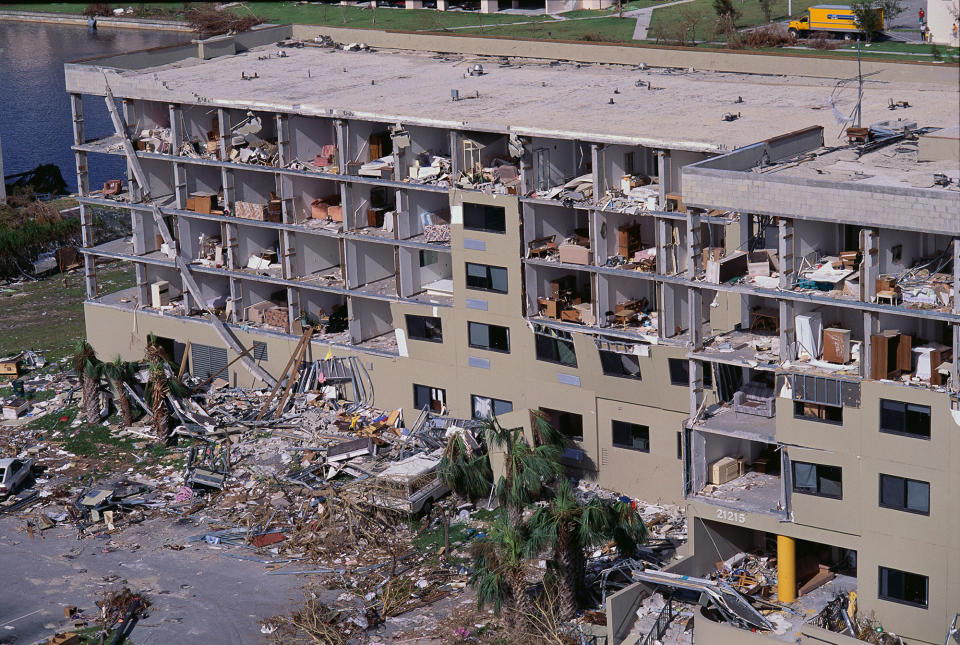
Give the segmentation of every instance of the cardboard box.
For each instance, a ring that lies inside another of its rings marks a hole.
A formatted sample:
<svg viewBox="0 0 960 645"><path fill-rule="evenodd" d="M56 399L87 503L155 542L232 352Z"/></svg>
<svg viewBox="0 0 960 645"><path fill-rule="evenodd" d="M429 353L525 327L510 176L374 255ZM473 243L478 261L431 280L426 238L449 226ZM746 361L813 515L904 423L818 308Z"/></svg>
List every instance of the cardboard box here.
<svg viewBox="0 0 960 645"><path fill-rule="evenodd" d="M289 324L288 309L284 306L274 306L267 309L263 312L264 320L264 324L280 328L286 330Z"/></svg>
<svg viewBox="0 0 960 645"><path fill-rule="evenodd" d="M262 324L265 322L265 312L269 309L278 306L273 302L268 300L250 306L246 308L244 316L247 321Z"/></svg>
<svg viewBox="0 0 960 645"><path fill-rule="evenodd" d="M826 328L823 333L823 360L833 363L845 364L850 361L851 353L851 330L836 328Z"/></svg>
<svg viewBox="0 0 960 645"><path fill-rule="evenodd" d="M738 460L731 457L725 457L710 464L710 483L717 485L723 484L739 477L740 465Z"/></svg>

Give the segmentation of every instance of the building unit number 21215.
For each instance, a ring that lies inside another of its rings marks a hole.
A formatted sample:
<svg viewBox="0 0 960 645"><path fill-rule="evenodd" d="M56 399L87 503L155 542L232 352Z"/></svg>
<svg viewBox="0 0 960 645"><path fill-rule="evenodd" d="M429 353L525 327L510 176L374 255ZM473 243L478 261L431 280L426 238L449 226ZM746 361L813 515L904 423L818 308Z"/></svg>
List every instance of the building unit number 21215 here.
<svg viewBox="0 0 960 645"><path fill-rule="evenodd" d="M722 509L717 509L716 512L717 519L731 522L735 522L743 524L746 520L745 513Z"/></svg>

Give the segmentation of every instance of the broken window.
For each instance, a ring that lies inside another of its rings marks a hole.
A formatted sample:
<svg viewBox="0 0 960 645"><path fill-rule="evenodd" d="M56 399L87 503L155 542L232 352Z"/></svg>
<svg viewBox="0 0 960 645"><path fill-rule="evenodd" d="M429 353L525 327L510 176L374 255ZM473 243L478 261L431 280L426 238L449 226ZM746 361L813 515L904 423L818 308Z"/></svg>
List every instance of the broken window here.
<svg viewBox="0 0 960 645"><path fill-rule="evenodd" d="M837 499L842 499L842 469L839 467L795 461L792 465L793 473L793 491L797 493L813 495Z"/></svg>
<svg viewBox="0 0 960 645"><path fill-rule="evenodd" d="M836 424L842 424L843 418L843 408L840 406L834 406L794 401L794 416L798 419L805 419Z"/></svg>
<svg viewBox="0 0 960 645"><path fill-rule="evenodd" d="M689 363L687 359L678 359L672 358L668 360L671 379L671 384L685 387L689 386ZM702 368L702 380L704 388L713 388L712 371L712 364L708 362L701 362Z"/></svg>
<svg viewBox="0 0 960 645"><path fill-rule="evenodd" d="M915 404L891 400L881 399L880 404L880 431L885 432L929 439L931 435L931 410L929 406Z"/></svg>
<svg viewBox="0 0 960 645"><path fill-rule="evenodd" d="M649 435L649 427L644 425L636 424L622 421L612 420L612 444L614 447L630 449L645 452L650 452Z"/></svg>
<svg viewBox="0 0 960 645"><path fill-rule="evenodd" d="M473 263L466 263L466 284L467 288L477 290L490 291L498 293L507 293L507 268Z"/></svg>
<svg viewBox="0 0 960 645"><path fill-rule="evenodd" d="M419 410L427 409L432 411L439 412L445 407L445 390L429 386L413 384L414 396L414 407Z"/></svg>
<svg viewBox="0 0 960 645"><path fill-rule="evenodd" d="M536 359L544 361L558 363L572 367L577 367L577 362L575 350L571 335L567 332L544 327L539 327L535 333L535 339Z"/></svg>
<svg viewBox="0 0 960 645"><path fill-rule="evenodd" d="M540 410L547 422L555 429L567 438L574 441L583 441L583 420L582 415L564 411L545 408L540 407Z"/></svg>
<svg viewBox="0 0 960 645"><path fill-rule="evenodd" d="M509 353L510 349L509 344L509 328L507 327L474 322L468 322L468 343L470 347L478 348Z"/></svg>
<svg viewBox="0 0 960 645"><path fill-rule="evenodd" d="M506 233L505 214L505 208L501 207L470 203L463 203L463 225L464 229L486 232L499 233Z"/></svg>
<svg viewBox="0 0 960 645"><path fill-rule="evenodd" d="M908 604L927 609L928 603L929 580L927 576L907 572L881 566L879 570L879 598Z"/></svg>
<svg viewBox="0 0 960 645"><path fill-rule="evenodd" d="M422 316L407 314L406 319L408 337L412 339L429 341L434 342L442 342L442 323L439 317Z"/></svg>
<svg viewBox="0 0 960 645"><path fill-rule="evenodd" d="M600 350L599 355L603 372L606 375L628 378L641 379L641 374L639 364L639 358L635 355L609 351Z"/></svg>
<svg viewBox="0 0 960 645"><path fill-rule="evenodd" d="M487 419L509 413L513 410L513 404L509 401L475 395L471 395L471 400L472 418L477 419Z"/></svg>
<svg viewBox="0 0 960 645"><path fill-rule="evenodd" d="M419 265L421 268L435 264L439 262L439 254L437 251L427 250L419 250Z"/></svg>
<svg viewBox="0 0 960 645"><path fill-rule="evenodd" d="M880 474L879 481L880 500L878 504L882 507L928 515L929 509L930 483L891 475Z"/></svg>

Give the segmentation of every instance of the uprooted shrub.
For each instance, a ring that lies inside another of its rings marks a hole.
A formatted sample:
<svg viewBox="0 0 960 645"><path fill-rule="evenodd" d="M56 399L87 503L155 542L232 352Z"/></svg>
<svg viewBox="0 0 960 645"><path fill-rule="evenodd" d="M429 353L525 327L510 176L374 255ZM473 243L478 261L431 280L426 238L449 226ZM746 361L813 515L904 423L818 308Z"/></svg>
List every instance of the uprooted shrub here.
<svg viewBox="0 0 960 645"><path fill-rule="evenodd" d="M240 16L228 10L205 7L191 9L184 16L193 29L201 38L205 38L223 34L244 32L264 21L254 15Z"/></svg>
<svg viewBox="0 0 960 645"><path fill-rule="evenodd" d="M112 10L109 4L105 3L90 3L85 8L82 15L89 17L109 16L112 15Z"/></svg>
<svg viewBox="0 0 960 645"><path fill-rule="evenodd" d="M754 49L780 47L791 45L795 43L795 37L790 34L782 25L766 25L743 34L742 40L745 47Z"/></svg>
<svg viewBox="0 0 960 645"><path fill-rule="evenodd" d="M813 32L807 40L807 45L813 49L822 50L830 50L837 49L840 44L831 38L830 34L823 32Z"/></svg>

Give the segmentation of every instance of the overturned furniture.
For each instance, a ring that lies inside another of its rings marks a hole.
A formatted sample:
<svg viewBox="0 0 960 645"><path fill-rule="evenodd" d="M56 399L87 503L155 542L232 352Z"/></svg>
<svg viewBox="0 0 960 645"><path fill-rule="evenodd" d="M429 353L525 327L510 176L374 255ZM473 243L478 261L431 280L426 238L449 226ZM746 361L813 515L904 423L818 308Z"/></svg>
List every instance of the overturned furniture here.
<svg viewBox="0 0 960 645"><path fill-rule="evenodd" d="M410 514L417 514L429 503L447 494L450 490L438 480L436 470L441 458L442 450L437 450L427 454L417 454L393 463L377 475L368 486L367 502L378 507Z"/></svg>
<svg viewBox="0 0 960 645"><path fill-rule="evenodd" d="M229 448L223 444L211 443L203 446L195 446L191 448L187 459L185 480L188 485L195 486L200 486L222 490L226 479L230 472Z"/></svg>

